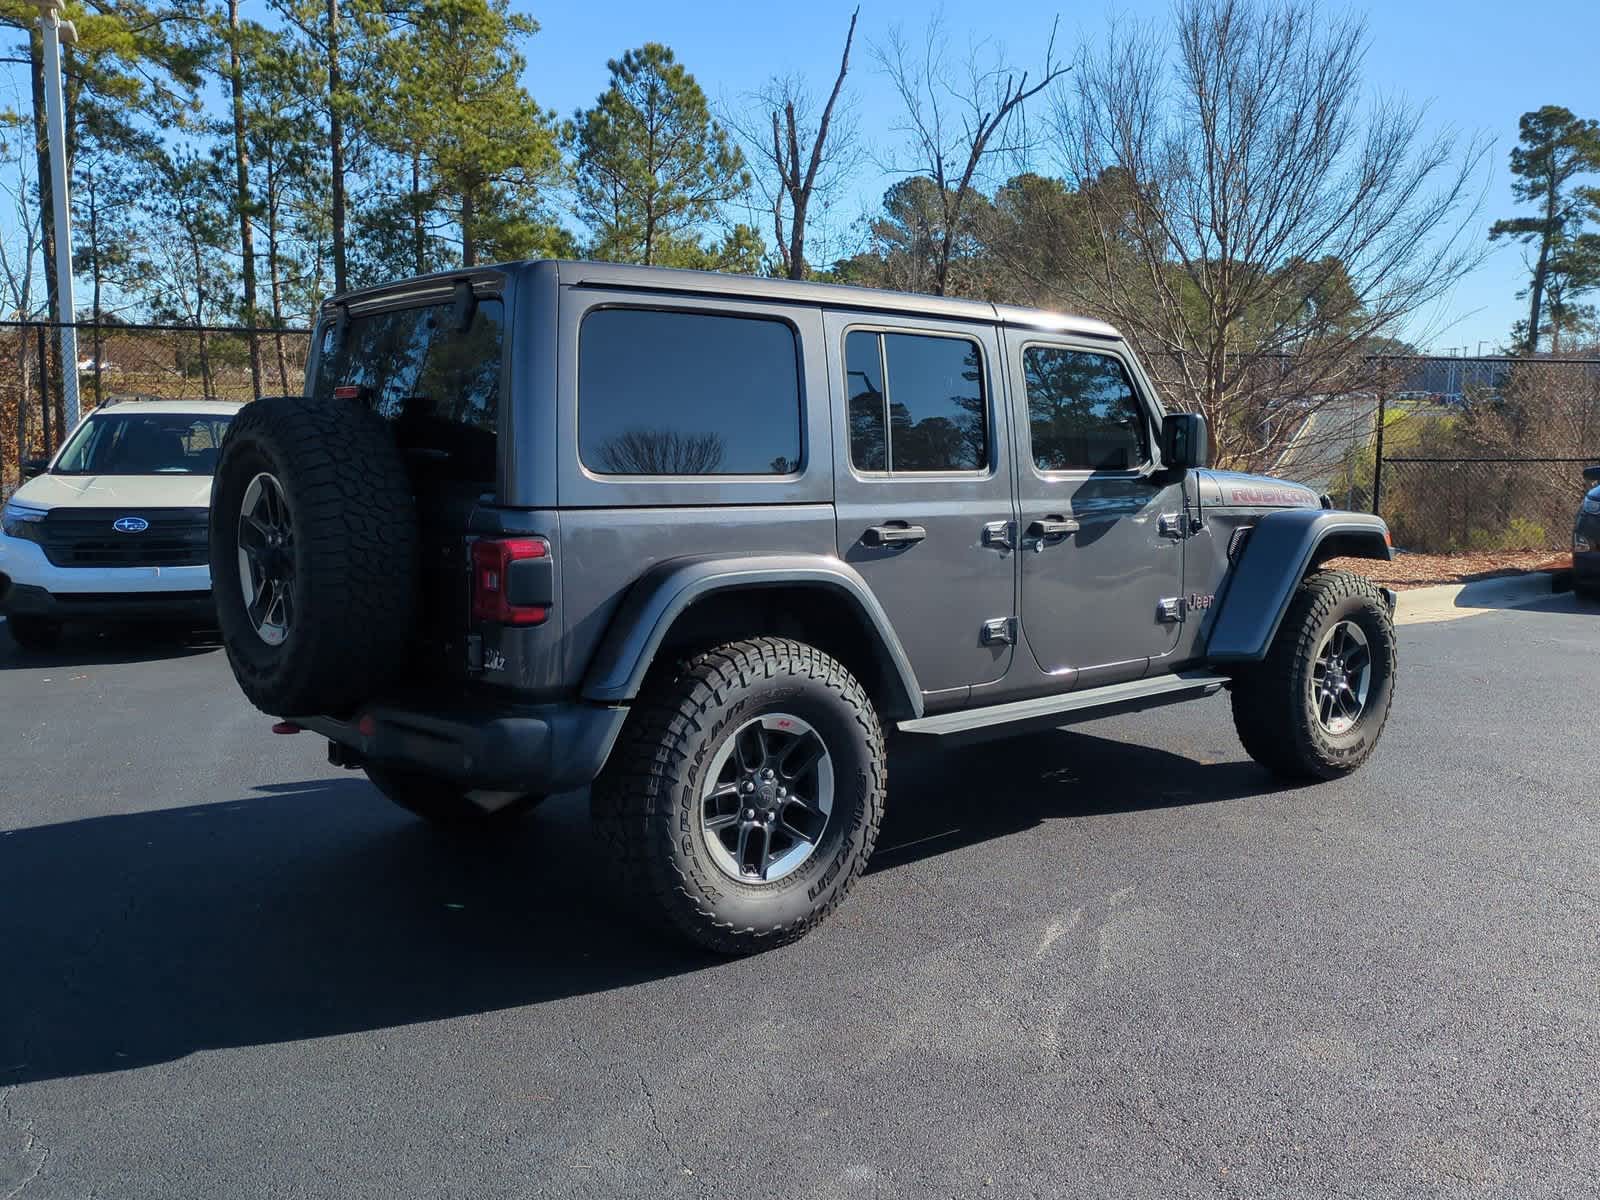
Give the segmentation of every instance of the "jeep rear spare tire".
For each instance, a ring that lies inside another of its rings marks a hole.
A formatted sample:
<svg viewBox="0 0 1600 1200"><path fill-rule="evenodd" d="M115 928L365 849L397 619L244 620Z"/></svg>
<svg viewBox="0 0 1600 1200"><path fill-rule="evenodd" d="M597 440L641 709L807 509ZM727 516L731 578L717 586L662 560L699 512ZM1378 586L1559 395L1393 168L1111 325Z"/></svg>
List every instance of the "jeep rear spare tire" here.
<svg viewBox="0 0 1600 1200"><path fill-rule="evenodd" d="M415 506L403 459L386 423L373 412L349 403L323 404L301 397L270 397L248 404L234 421L219 455L211 496L210 570L219 623L230 664L244 693L258 708L278 716L345 712L393 679L405 664L411 639L417 582Z"/></svg>

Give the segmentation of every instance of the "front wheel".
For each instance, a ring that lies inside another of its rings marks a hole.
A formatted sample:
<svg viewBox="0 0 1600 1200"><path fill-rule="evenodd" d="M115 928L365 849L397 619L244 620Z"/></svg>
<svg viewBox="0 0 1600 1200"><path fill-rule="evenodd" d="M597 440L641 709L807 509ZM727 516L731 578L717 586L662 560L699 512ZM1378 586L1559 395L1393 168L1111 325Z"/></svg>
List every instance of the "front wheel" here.
<svg viewBox="0 0 1600 1200"><path fill-rule="evenodd" d="M1250 756L1284 778L1330 780L1360 767L1376 747L1391 706L1398 665L1395 633L1391 614L1378 588L1366 578L1345 571L1318 571L1305 578L1295 594L1265 660L1238 673L1232 689L1233 716L1240 739Z"/></svg>
<svg viewBox="0 0 1600 1200"><path fill-rule="evenodd" d="M796 940L820 922L843 898L873 850L883 813L885 779L884 738L874 709L862 685L838 662L813 646L765 636L709 649L647 686L591 796L596 829L610 851L613 879L640 914L720 953L745 954Z"/></svg>

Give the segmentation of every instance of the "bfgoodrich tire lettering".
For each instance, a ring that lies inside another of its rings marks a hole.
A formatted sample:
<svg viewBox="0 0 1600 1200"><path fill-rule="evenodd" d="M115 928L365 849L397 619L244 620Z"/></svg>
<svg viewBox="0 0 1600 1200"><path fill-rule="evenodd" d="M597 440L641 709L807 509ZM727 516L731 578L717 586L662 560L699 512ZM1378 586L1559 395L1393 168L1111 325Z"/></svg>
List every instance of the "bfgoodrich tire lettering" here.
<svg viewBox="0 0 1600 1200"><path fill-rule="evenodd" d="M840 663L813 647L784 639L758 638L709 649L648 684L592 794L592 814L611 861L614 880L640 914L716 951L740 955L795 940L821 921L842 900L871 854L883 814L885 776L883 735L875 712L862 686ZM727 739L767 713L793 714L816 732L831 759L832 805L813 851L798 867L773 882L734 879L711 851L703 818L707 774Z"/></svg>
<svg viewBox="0 0 1600 1200"><path fill-rule="evenodd" d="M1378 588L1366 578L1344 571L1316 571L1305 579L1296 592L1265 660L1237 674L1231 695L1236 729L1249 756L1283 777L1298 779L1331 779L1358 769L1376 748L1392 702L1398 667L1393 620ZM1359 706L1351 700L1343 713L1358 712L1353 719L1323 719L1329 708L1318 699L1331 647L1339 647L1341 627L1353 627L1358 636L1347 639L1351 646L1364 642L1364 656L1353 652L1351 662L1368 667L1363 687L1350 690L1361 693Z"/></svg>
<svg viewBox="0 0 1600 1200"><path fill-rule="evenodd" d="M412 637L416 584L416 512L402 457L386 424L372 412L347 403L320 404L302 397L270 397L248 404L236 418L222 447L212 491L210 568L219 624L231 666L246 697L266 712L285 715L346 711L396 676L406 662ZM274 549L286 592L287 624L275 641L266 640L251 615L240 575L241 510L254 482L270 478L286 506L282 544Z"/></svg>

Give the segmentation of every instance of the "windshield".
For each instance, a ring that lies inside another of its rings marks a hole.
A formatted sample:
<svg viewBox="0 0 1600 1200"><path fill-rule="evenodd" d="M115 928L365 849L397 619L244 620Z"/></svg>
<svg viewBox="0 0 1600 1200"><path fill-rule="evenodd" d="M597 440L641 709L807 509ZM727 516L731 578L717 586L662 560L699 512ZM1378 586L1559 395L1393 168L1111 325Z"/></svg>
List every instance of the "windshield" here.
<svg viewBox="0 0 1600 1200"><path fill-rule="evenodd" d="M96 413L77 430L52 470L56 474L167 475L213 475L221 442L232 416L128 411Z"/></svg>

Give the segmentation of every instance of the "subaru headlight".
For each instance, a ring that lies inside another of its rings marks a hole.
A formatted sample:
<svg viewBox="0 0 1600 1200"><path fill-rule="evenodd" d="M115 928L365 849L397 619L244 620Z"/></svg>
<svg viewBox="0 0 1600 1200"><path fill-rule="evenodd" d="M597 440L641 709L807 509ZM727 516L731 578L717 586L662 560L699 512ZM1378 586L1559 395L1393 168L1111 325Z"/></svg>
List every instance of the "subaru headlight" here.
<svg viewBox="0 0 1600 1200"><path fill-rule="evenodd" d="M42 524L47 514L47 510L30 506L14 501L7 501L0 513L0 529L9 537L36 542L42 541Z"/></svg>
<svg viewBox="0 0 1600 1200"><path fill-rule="evenodd" d="M1593 497L1589 498L1585 498L1582 504L1582 512L1586 514L1596 515L1600 515L1600 497Z"/></svg>

